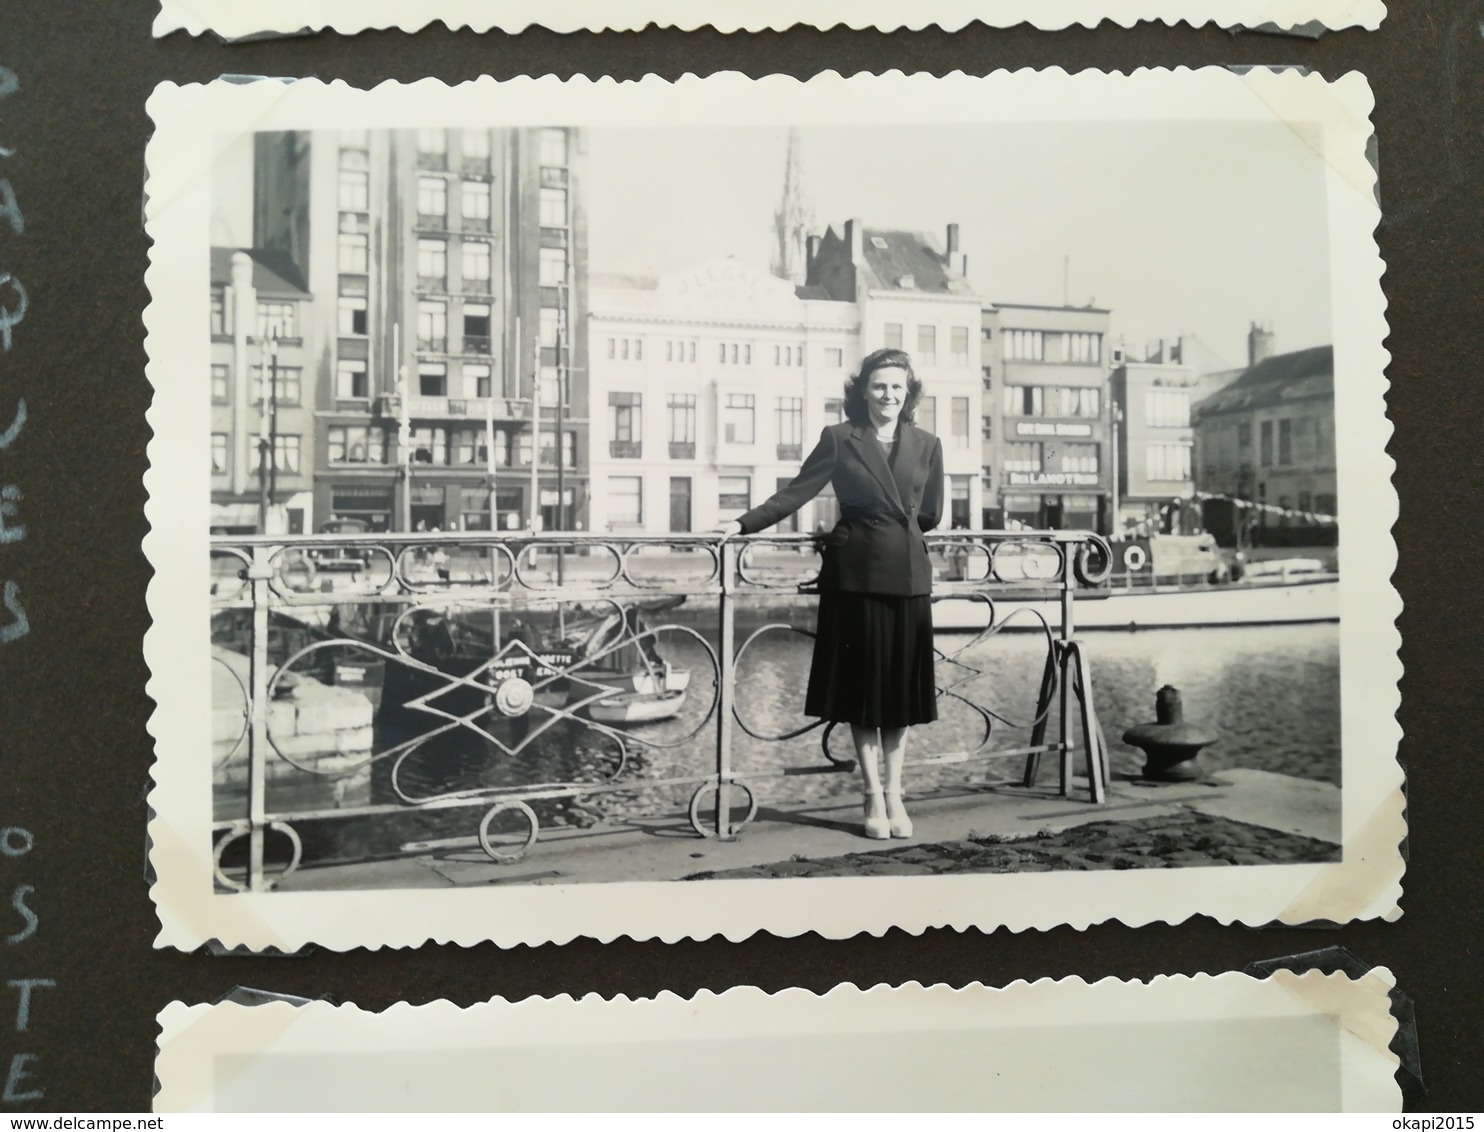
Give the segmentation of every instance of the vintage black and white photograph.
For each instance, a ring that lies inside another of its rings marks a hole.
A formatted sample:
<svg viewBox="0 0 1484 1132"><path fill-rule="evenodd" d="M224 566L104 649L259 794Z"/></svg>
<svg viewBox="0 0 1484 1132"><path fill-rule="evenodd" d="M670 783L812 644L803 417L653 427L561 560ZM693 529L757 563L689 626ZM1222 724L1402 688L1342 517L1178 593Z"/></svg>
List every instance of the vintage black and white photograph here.
<svg viewBox="0 0 1484 1132"><path fill-rule="evenodd" d="M306 82L159 89L150 159L151 308L150 660L158 757L151 829L162 944L355 945L731 934L1179 919L1196 912L1251 923L1395 916L1401 869L1391 490L1368 92L1362 79L1217 71L824 78L387 86L370 93Z"/></svg>
<svg viewBox="0 0 1484 1132"><path fill-rule="evenodd" d="M975 21L997 28L1026 24L1048 30L1110 22L1126 27L1142 22L1205 24L1309 35L1352 27L1377 29L1387 13L1383 0L911 0L665 0L442 0L413 4L405 0L258 0L249 6L225 0L162 0L152 28L157 37L176 31L236 38L294 34L331 29L345 35L373 28L397 28L411 33L439 20L454 29L519 32L536 25L560 32L588 30L638 31L652 25L690 30L710 26L722 32L784 30L799 24L825 29L840 25L887 30L936 26L953 32Z"/></svg>

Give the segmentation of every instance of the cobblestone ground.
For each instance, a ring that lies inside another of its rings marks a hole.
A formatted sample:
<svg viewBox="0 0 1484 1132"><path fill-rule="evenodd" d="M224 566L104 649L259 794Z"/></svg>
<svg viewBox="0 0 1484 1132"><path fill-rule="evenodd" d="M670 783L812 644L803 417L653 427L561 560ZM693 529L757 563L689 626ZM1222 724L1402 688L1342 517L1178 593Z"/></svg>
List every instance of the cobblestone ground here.
<svg viewBox="0 0 1484 1132"><path fill-rule="evenodd" d="M794 859L761 866L694 873L685 879L761 879L790 877L899 876L996 872L1028 872L1325 862L1339 859L1340 849L1328 843L1221 818L1192 813L1133 821L1091 823L1053 833L1045 831L1020 839L973 835L961 842L906 843L902 847L813 859Z"/></svg>

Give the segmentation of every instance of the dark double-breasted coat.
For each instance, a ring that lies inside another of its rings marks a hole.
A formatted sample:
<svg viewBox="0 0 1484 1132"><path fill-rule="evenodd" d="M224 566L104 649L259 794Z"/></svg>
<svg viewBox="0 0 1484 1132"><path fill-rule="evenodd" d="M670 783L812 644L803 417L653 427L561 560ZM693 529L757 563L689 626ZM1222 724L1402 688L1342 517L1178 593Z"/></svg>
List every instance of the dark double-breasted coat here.
<svg viewBox="0 0 1484 1132"><path fill-rule="evenodd" d="M888 451L869 427L845 423L827 426L795 479L762 504L739 517L744 534L766 529L796 511L829 484L833 486L841 514L835 529L824 536L819 587L849 592L914 597L931 593L932 569L923 535L940 523L943 507L943 459L941 442L936 436L912 425L899 422L894 465L888 465Z"/></svg>

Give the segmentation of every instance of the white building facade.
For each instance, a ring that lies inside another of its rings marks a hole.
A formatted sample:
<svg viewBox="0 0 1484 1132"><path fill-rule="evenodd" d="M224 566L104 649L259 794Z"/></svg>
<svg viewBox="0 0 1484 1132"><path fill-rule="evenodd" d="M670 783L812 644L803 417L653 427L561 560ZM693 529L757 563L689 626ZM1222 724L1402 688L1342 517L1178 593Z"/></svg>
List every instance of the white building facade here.
<svg viewBox="0 0 1484 1132"><path fill-rule="evenodd" d="M946 477L944 526L970 527L980 512L980 301L962 281L962 268L918 234L868 232L852 221L844 233L809 241L809 282L800 287L733 258L711 261L652 280L593 277L589 304L592 530L625 533L703 532L758 505L795 476L823 427L843 420L843 388L864 355L885 345L904 348L928 389L917 422L943 439ZM776 530L805 532L833 526L839 511L828 489ZM906 274L883 275L871 261L909 252L937 266L921 284Z"/></svg>

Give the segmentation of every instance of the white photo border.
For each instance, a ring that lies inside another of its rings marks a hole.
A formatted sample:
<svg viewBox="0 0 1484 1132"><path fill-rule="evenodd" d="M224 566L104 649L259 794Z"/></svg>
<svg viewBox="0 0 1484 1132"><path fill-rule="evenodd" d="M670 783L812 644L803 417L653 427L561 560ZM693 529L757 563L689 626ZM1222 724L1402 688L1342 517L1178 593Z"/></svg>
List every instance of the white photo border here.
<svg viewBox="0 0 1484 1132"><path fill-rule="evenodd" d="M1139 22L1182 23L1285 30L1318 26L1328 31L1354 27L1376 30L1387 12L1383 0L913 0L653 0L440 0L433 4L408 5L407 0L259 0L248 6L229 0L163 0L152 29L155 37L182 30L194 35L212 32L226 39L332 31L348 34L366 30L393 28L412 33L438 20L455 30L520 32L535 24L562 33L586 30L641 31L650 24L690 31L707 25L723 32L785 30L794 25L917 30L934 25L953 32L975 21L999 28L1026 23L1045 31L1110 22L1128 28Z"/></svg>
<svg viewBox="0 0 1484 1132"><path fill-rule="evenodd" d="M326 1002L194 1005L172 1002L158 1015L155 1112L230 1111L244 1093L258 1111L438 1106L443 1111L540 1111L574 1106L655 1111L726 1109L846 1110L851 1107L949 1111L1227 1111L1272 1103L1274 1039L1290 1051L1287 1104L1321 1106L1333 1098L1339 1111L1400 1112L1389 970L1376 968L1359 977L1283 970L1261 979L1235 972L1157 977L1149 981L1046 979L1006 986L840 985L822 995L796 988L769 994L753 986L642 999L561 996L508 1001L497 998L462 1008L446 1001L394 1005L380 1012ZM845 1042L897 1049L892 1069L868 1088L851 1075L830 1072ZM992 1062L993 1073L966 1072L958 1059ZM1109 1043L1115 1026L1138 1034L1136 1041ZM793 1057L801 1043L822 1051L819 1058ZM734 1088L715 1088L724 1063ZM935 1064L912 1066L913 1052ZM470 1061L489 1071L459 1072ZM573 1080L583 1082L582 1096L574 1101Z"/></svg>
<svg viewBox="0 0 1484 1132"><path fill-rule="evenodd" d="M1375 172L1367 157L1373 94L1356 72L1333 81L1299 71L1184 69L1119 74L1030 70L979 77L901 74L751 79L735 72L683 80L482 79L453 88L435 80L363 90L316 80L158 86L147 105L157 129L148 147L146 229L153 242L146 279L152 298L144 316L152 401L144 549L154 571L146 599L153 619L144 643L156 754L149 829L154 901L162 924L155 946L193 949L210 940L251 949L407 947L429 942L535 944L585 937L674 940L720 935L735 941L760 931L786 937L812 931L833 939L888 930L1084 927L1114 919L1131 926L1203 915L1249 925L1398 918L1404 864L1398 847L1405 835L1403 774L1398 762L1399 598L1390 581L1397 557L1391 531L1397 515L1385 401L1386 332ZM212 844L208 635L208 494L194 469L205 465L207 399L191 395L208 366L207 320L210 171L215 148L236 131L299 128L410 128L430 121L577 125L1029 121L1093 117L1111 120L1283 119L1317 124L1325 151L1333 314L1340 538L1342 861L1334 863L1049 873L515 886L474 889L226 894L214 891Z"/></svg>

